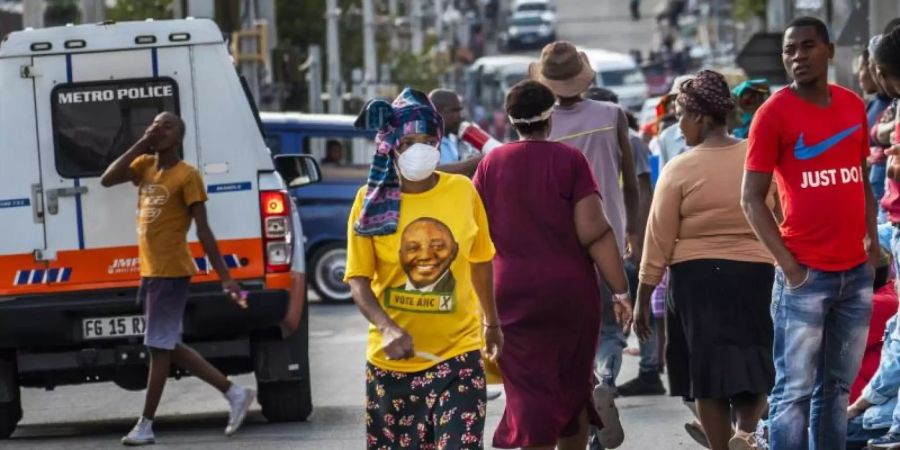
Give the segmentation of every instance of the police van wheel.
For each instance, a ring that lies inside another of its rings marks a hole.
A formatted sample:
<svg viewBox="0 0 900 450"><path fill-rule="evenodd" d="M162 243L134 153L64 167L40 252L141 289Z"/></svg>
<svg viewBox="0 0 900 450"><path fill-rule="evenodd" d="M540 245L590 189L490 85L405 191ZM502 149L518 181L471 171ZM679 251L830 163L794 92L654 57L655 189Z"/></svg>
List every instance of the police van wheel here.
<svg viewBox="0 0 900 450"><path fill-rule="evenodd" d="M334 242L325 245L316 251L311 259L312 287L322 300L328 302L348 302L352 300L349 286L342 281L346 271L347 259L346 243Z"/></svg>
<svg viewBox="0 0 900 450"><path fill-rule="evenodd" d="M309 378L302 380L258 383L258 401L261 406L263 416L270 422L286 422L305 421L312 412L312 399Z"/></svg>
<svg viewBox="0 0 900 450"><path fill-rule="evenodd" d="M14 359L5 358L0 354L0 397L5 401L0 401L0 439L7 439L12 435L23 415L17 379L17 371Z"/></svg>

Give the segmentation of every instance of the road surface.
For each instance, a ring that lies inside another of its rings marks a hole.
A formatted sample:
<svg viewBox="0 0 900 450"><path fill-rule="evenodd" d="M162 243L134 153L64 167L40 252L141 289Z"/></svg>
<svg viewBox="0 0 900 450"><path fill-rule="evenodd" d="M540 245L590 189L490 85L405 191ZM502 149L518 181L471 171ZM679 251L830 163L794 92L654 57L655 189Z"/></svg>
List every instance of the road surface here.
<svg viewBox="0 0 900 450"><path fill-rule="evenodd" d="M353 305L332 305L314 304L311 308L311 362L313 382L314 413L307 423L267 424L255 406L244 427L234 438L226 439L222 434L227 417L224 400L213 390L196 379L170 380L164 395L155 428L159 449L303 449L318 450L361 449L364 441L363 407L364 391L363 373L366 324ZM143 393L123 391L111 383L62 387L50 392L33 389L22 390L25 417L11 440L0 444L5 449L93 450L120 447L118 440L130 429L141 409ZM679 401L666 397L620 399L619 403L628 439L621 448L627 450L643 450L651 448L682 449L699 449L683 431L682 427L689 414ZM502 398L489 404L489 417L486 434L491 437L504 407ZM626 356L621 381L626 381L637 373L637 358ZM239 382L252 383L252 376L238 377Z"/></svg>

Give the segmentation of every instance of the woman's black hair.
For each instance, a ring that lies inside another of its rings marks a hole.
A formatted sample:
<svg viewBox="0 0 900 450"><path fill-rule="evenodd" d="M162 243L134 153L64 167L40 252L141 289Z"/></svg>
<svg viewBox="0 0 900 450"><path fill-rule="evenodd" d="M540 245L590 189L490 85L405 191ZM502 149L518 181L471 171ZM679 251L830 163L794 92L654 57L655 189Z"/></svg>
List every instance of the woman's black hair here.
<svg viewBox="0 0 900 450"><path fill-rule="evenodd" d="M508 116L514 119L525 119L539 116L553 106L556 100L551 90L539 82L532 80L523 80L512 87L506 95L505 108ZM530 134L546 130L549 125L549 119L528 124L512 124L520 134Z"/></svg>
<svg viewBox="0 0 900 450"><path fill-rule="evenodd" d="M897 17L888 22L883 31L882 34L888 34L892 31L898 27L900 27L900 17Z"/></svg>
<svg viewBox="0 0 900 450"><path fill-rule="evenodd" d="M895 27L891 32L883 35L875 49L874 56L875 60L882 72L893 78L900 78L900 27Z"/></svg>

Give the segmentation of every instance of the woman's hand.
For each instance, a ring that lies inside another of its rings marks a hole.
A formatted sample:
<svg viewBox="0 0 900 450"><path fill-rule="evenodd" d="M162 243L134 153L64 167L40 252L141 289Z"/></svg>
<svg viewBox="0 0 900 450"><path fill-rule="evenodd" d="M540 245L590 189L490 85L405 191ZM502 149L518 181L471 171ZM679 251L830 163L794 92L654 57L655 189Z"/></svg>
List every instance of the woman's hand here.
<svg viewBox="0 0 900 450"><path fill-rule="evenodd" d="M871 405L865 398L859 397L854 404L850 405L847 410L848 420L858 416L863 414Z"/></svg>
<svg viewBox="0 0 900 450"><path fill-rule="evenodd" d="M652 312L649 303L645 304L645 302L638 302L635 309L633 329L640 341L645 342L649 341L652 335L651 324L651 316Z"/></svg>
<svg viewBox="0 0 900 450"><path fill-rule="evenodd" d="M900 144L898 144L886 149L884 153L888 157L887 172L887 176L894 181L900 181Z"/></svg>
<svg viewBox="0 0 900 450"><path fill-rule="evenodd" d="M482 353L492 362L496 364L501 354L504 343L504 337L502 331L499 326L485 326L484 338L485 342L485 346Z"/></svg>
<svg viewBox="0 0 900 450"><path fill-rule="evenodd" d="M621 295L616 295L613 301L613 310L616 321L622 328L624 334L628 335L631 327L632 326L633 316L632 302L628 294L623 294Z"/></svg>
<svg viewBox="0 0 900 450"><path fill-rule="evenodd" d="M387 355L388 359L408 359L414 356L414 349L412 337L402 328L393 323L386 326L381 330L382 338L382 349Z"/></svg>
<svg viewBox="0 0 900 450"><path fill-rule="evenodd" d="M640 341L645 342L650 340L653 332L651 324L651 319L652 311L651 302L652 294L656 287L656 284L639 283L638 288L636 306L634 314L634 321L633 328Z"/></svg>

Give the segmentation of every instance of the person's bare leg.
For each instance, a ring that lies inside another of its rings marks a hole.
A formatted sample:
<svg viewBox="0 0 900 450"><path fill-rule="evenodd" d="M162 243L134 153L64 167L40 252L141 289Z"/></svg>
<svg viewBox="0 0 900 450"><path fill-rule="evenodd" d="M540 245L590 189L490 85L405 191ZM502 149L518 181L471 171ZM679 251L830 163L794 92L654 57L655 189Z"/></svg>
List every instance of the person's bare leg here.
<svg viewBox="0 0 900 450"><path fill-rule="evenodd" d="M731 411L730 404L727 399L697 399L696 402L700 420L707 437L711 450L728 450L728 443L732 436Z"/></svg>
<svg viewBox="0 0 900 450"><path fill-rule="evenodd" d="M746 433L751 434L755 433L758 427L759 422L767 406L767 399L765 395L759 394L748 394L737 395L733 398L736 417L736 421L737 429Z"/></svg>
<svg viewBox="0 0 900 450"><path fill-rule="evenodd" d="M172 358L175 364L191 373L193 375L211 385L224 394L227 392L231 385L231 383L224 374L217 369L193 349L183 344L177 344L175 349L172 353Z"/></svg>
<svg viewBox="0 0 900 450"><path fill-rule="evenodd" d="M150 357L150 365L143 413L143 417L150 420L154 420L155 414L159 405L166 381L170 372L171 355L171 351L161 349L149 348Z"/></svg>
<svg viewBox="0 0 900 450"><path fill-rule="evenodd" d="M578 430L574 436L560 438L557 447L560 450L582 450L586 448L588 441L590 428L589 425L587 411L583 410L579 416L578 421Z"/></svg>

